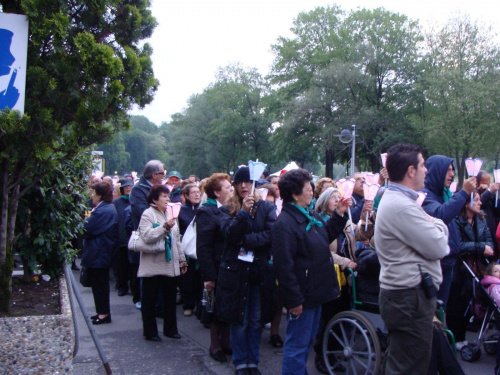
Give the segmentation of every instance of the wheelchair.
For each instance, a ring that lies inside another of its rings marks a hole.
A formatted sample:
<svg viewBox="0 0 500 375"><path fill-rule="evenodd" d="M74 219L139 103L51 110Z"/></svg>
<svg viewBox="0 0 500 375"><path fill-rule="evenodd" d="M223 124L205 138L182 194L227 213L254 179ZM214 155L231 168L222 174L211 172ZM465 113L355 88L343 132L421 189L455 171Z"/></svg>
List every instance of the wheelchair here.
<svg viewBox="0 0 500 375"><path fill-rule="evenodd" d="M346 269L348 281L346 285L350 285L351 303L351 310L338 313L330 320L326 326L322 345L324 362L330 375L341 373L349 375L375 375L380 374L388 343L387 339L388 331L379 313L378 304L359 300L356 287L355 272L351 269ZM456 358L455 343L453 335L448 329L441 329L445 334ZM443 323L444 315L442 302L438 301L436 316ZM340 369L345 369L345 372L340 372Z"/></svg>
<svg viewBox="0 0 500 375"><path fill-rule="evenodd" d="M323 350L323 358L329 373L333 375L340 369L345 369L345 374L362 375L375 375L379 374L385 351L387 347L387 329L379 314L377 304L362 301L358 300L355 279L355 272L348 268L348 283L351 287L351 310L338 313L326 325L322 346Z"/></svg>

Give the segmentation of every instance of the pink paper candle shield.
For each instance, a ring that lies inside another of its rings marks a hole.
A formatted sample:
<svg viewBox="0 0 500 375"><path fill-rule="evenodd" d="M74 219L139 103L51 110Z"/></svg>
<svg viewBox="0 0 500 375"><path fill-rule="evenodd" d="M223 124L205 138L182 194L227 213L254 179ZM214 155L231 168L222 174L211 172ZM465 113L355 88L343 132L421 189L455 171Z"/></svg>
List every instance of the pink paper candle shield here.
<svg viewBox="0 0 500 375"><path fill-rule="evenodd" d="M453 181L450 186L450 191L453 193L455 193L457 188L457 182L455 181Z"/></svg>
<svg viewBox="0 0 500 375"><path fill-rule="evenodd" d="M352 179L342 179L336 182L336 184L342 195L343 199L348 199L352 197L353 190L355 183L356 182Z"/></svg>
<svg viewBox="0 0 500 375"><path fill-rule="evenodd" d="M466 167L469 177L477 176L477 175L481 169L482 163L483 165L483 160L478 158L477 159L467 158L466 157L465 162Z"/></svg>
<svg viewBox="0 0 500 375"><path fill-rule="evenodd" d="M181 203L179 202L175 203L168 203L167 206L167 210L170 218L172 218L176 219L179 215L179 214L181 207Z"/></svg>
<svg viewBox="0 0 500 375"><path fill-rule="evenodd" d="M385 168L386 166L387 157L387 153L382 153L381 155L381 159L383 167Z"/></svg>
<svg viewBox="0 0 500 375"><path fill-rule="evenodd" d="M494 177L494 179L495 183L499 183L500 181L500 169L497 169L493 171Z"/></svg>
<svg viewBox="0 0 500 375"><path fill-rule="evenodd" d="M369 173L364 176L365 178L366 183L371 184L369 185L377 184L378 182L379 177L379 173L373 174L374 173Z"/></svg>
<svg viewBox="0 0 500 375"><path fill-rule="evenodd" d="M373 201L375 198L378 191L380 187L378 184L374 184L364 183L363 186L365 200L369 201Z"/></svg>
<svg viewBox="0 0 500 375"><path fill-rule="evenodd" d="M423 203L426 197L426 194L422 192L418 192L418 196L417 200L416 200L418 204L422 206Z"/></svg>

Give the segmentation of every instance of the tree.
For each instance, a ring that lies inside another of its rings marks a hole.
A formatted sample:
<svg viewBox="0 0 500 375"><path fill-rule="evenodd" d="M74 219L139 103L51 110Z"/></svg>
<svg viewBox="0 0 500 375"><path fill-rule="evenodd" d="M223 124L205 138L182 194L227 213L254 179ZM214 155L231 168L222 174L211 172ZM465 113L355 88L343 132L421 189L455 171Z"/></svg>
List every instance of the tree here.
<svg viewBox="0 0 500 375"><path fill-rule="evenodd" d="M418 60L418 44L421 39L417 23L404 16L382 9L353 11L348 16L339 7L327 8L318 8L308 13L301 13L297 18L292 29L295 34L293 39L280 38L277 44L273 46L276 56L270 81L278 86L278 91L283 101L282 118L285 127L294 134L307 136L309 141L301 142L301 147L308 143L308 147L320 148L325 155L326 175L331 176L334 160L346 154L339 153L342 147L333 136L341 128L356 124L358 128L358 156L360 160L364 159L373 170L380 168L379 155L389 145L384 140L388 137L394 141L394 134L405 134L409 127L397 113L404 103L414 81L415 67Z"/></svg>
<svg viewBox="0 0 500 375"><path fill-rule="evenodd" d="M417 85L420 95L416 113L412 118L414 125L425 137L425 141L434 153L444 154L455 158L460 186L464 178L465 158L478 156L495 157L499 150L500 136L498 130L500 123L499 110L500 94L498 90L500 82L500 60L499 47L493 40L493 35L490 29L481 27L466 16L460 16L450 20L439 32L429 32L427 36L427 45L429 52L425 60L426 68Z"/></svg>
<svg viewBox="0 0 500 375"><path fill-rule="evenodd" d="M216 76L216 82L212 84L201 93L190 98L188 106L184 113L174 115L171 124L162 126L163 132L167 127L172 130L167 150L172 157L171 161L175 169L203 176L222 171L235 171L239 164L246 164L248 160L257 158L266 162L265 158L272 153L269 142L271 123L267 118L263 106L262 98L266 95L266 88L262 78L255 69L244 69L239 65L231 65L225 68L221 68Z"/></svg>
<svg viewBox="0 0 500 375"><path fill-rule="evenodd" d="M25 14L29 21L28 61L25 106L25 114L21 117L18 112L0 111L0 185L2 210L0 220L0 309L8 308L9 291L12 263L8 260L15 238L14 230L19 200L48 174L53 169L70 160L92 144L102 141L118 130L129 127L126 112L135 104L142 107L151 101L158 85L153 73L151 59L152 50L148 44L142 44L142 40L151 36L156 23L149 10L150 2L143 0L111 1L98 0L90 2L48 0L41 2L33 0L0 0L3 12Z"/></svg>

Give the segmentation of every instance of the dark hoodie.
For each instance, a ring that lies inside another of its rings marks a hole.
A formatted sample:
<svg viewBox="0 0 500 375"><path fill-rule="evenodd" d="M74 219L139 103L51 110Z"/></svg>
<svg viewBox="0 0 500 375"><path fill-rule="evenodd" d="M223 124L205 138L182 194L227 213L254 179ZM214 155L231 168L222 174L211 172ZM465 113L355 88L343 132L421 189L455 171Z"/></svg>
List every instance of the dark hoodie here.
<svg viewBox="0 0 500 375"><path fill-rule="evenodd" d="M453 162L453 158L440 155L435 155L427 159L425 164L428 171L425 178L425 187L423 190L427 195L423 203L422 207L429 215L440 219L448 226L449 232L448 243L450 247L450 253L442 261L442 263L453 263L459 254L460 248L460 238L458 229L454 220L464 206L469 195L463 190L456 193L445 203L443 198L445 178L449 167Z"/></svg>

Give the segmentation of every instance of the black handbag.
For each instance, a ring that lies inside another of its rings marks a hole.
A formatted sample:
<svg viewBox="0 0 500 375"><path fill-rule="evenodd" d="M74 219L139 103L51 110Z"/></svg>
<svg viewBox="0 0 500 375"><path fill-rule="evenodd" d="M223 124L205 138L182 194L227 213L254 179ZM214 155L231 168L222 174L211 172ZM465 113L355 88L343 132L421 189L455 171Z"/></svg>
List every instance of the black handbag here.
<svg viewBox="0 0 500 375"><path fill-rule="evenodd" d="M87 267L83 266L81 266L80 273L80 280L79 278L80 284L84 287L91 287L90 279Z"/></svg>

